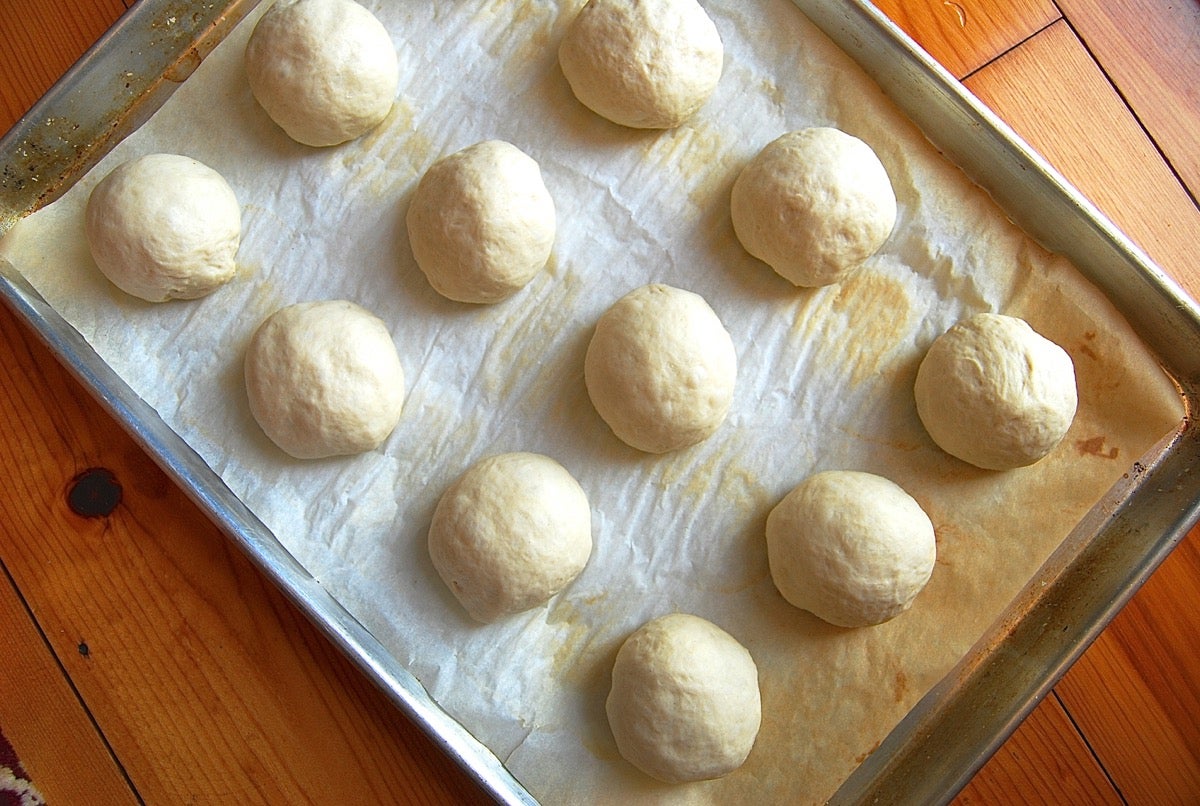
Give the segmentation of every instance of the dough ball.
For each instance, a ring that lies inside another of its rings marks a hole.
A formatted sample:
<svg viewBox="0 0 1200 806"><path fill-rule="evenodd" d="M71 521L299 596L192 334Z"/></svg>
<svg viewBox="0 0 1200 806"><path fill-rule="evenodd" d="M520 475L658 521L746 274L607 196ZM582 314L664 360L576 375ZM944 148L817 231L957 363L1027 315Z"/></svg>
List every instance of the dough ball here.
<svg viewBox="0 0 1200 806"><path fill-rule="evenodd" d="M884 166L867 143L835 128L818 127L787 133L767 145L742 169L732 189L731 212L735 233L746 250L796 286L813 287L828 285L844 280L884 244L896 223L897 201Z"/></svg>
<svg viewBox="0 0 1200 806"><path fill-rule="evenodd" d="M446 490L435 509L428 540L430 555L438 573L472 618L485 623L541 605L571 582L586 567L592 548L590 505L584 491L566 469L548 457L531 453L509 453L488 457L476 463Z"/></svg>
<svg viewBox="0 0 1200 806"><path fill-rule="evenodd" d="M245 362L245 377L252 414L269 437L285 452L302 459L354 454L377 448L389 435L399 420L405 395L404 375L394 342L383 321L351 302L336 300L293 304L276 312L260 326L251 339Z"/></svg>
<svg viewBox="0 0 1200 806"><path fill-rule="evenodd" d="M630 636L619 649L612 672L612 686L606 702L607 718L622 757L644 772L669 784L718 778L742 766L751 751L761 723L761 706L757 667L748 651L728 633L700 617L677 613L651 620Z"/></svg>
<svg viewBox="0 0 1200 806"><path fill-rule="evenodd" d="M570 25L559 48L559 64L576 97L589 108L613 122L630 127L648 129L666 129L679 125L705 103L718 86L723 64L723 46L715 25L696 0L589 0Z"/></svg>
<svg viewBox="0 0 1200 806"><path fill-rule="evenodd" d="M478 143L435 162L420 180L407 213L407 225L413 256L435 290L454 301L488 304L504 299L522 288L547 264L555 240L556 220L554 203L543 182L538 163L508 142L492 140Z"/></svg>
<svg viewBox="0 0 1200 806"><path fill-rule="evenodd" d="M123 163L100 181L90 195L85 212L85 232L91 254L102 273L119 288L132 295L151 302L202 297L230 280L236 272L235 256L241 239L241 210L234 192L219 173L192 158L171 154L150 154Z"/></svg>
<svg viewBox="0 0 1200 806"><path fill-rule="evenodd" d="M809 477L789 493L769 514L766 529L769 566L775 585L788 602L842 628L880 624L906 611L931 577L937 555L933 524L917 502L898 485L878 475L855 471L825 471Z"/></svg>
<svg viewBox="0 0 1200 806"><path fill-rule="evenodd" d="M1047 455L1067 433L1077 409L1077 395L1073 362L1064 349L1037 333L1020 318L983 312L958 323L935 340L919 367L914 390L918 414L930 436L944 451L982 469L1005 470L1030 465Z"/></svg>
<svg viewBox="0 0 1200 806"><path fill-rule="evenodd" d="M698 294L661 284L652 284L636 289L622 298L600 317L585 356L585 381L592 402L602 418L622 441L637 449L661 454L696 444L714 433L723 421L731 405L736 373L736 355L731 337L709 305Z"/></svg>
<svg viewBox="0 0 1200 806"><path fill-rule="evenodd" d="M245 50L245 68L252 94L274 122L296 141L309 146L332 146L358 137L383 122L391 109L399 82L397 55L387 30L371 12L351 0L278 0L257 22Z"/></svg>

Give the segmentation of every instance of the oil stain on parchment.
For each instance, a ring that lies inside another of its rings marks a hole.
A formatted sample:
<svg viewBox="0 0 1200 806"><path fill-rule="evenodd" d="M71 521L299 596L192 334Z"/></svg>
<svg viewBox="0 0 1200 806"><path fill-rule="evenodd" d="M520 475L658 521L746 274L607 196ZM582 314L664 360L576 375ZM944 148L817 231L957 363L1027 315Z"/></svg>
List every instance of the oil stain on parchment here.
<svg viewBox="0 0 1200 806"><path fill-rule="evenodd" d="M882 364L891 356L898 341L909 329L913 310L907 292L899 281L879 273L864 271L843 282L830 303L830 312L845 317L846 329L841 357L852 384L857 385L880 372Z"/></svg>

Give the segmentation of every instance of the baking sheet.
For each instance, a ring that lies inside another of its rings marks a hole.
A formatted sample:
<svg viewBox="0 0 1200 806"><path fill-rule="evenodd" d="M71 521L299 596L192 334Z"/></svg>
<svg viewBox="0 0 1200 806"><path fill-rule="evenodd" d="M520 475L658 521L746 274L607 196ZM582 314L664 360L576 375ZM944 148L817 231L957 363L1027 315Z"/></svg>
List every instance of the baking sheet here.
<svg viewBox="0 0 1200 806"><path fill-rule="evenodd" d="M727 46L726 70L716 97L695 119L672 133L638 133L609 125L575 103L554 63L554 46L578 4L528 2L392 8L368 4L392 30L403 63L400 97L386 127L349 146L318 152L289 142L254 105L239 65L247 24L217 50L159 113L62 200L14 229L0 250L209 464L328 589L539 797L549 802L591 799L724 800L736 795L792 800L823 799L968 648L1094 501L1181 416L1177 393L1109 305L1064 262L1033 245L931 148L862 74L789 3L706 3ZM488 628L469 623L440 585L423 551L424 530L441 489L475 457L517 448L547 452L570 468L593 498L597 548L586 573L548 608ZM676 608L709 617L747 644L761 666L767 722L747 766L723 781L671 788L652 784L619 760L602 717L608 667L621 639L645 619ZM771 587L760 534L767 511L800 477L831 466L873 470L899 481L928 508L939 533L939 566L915 609L890 624L862 631L834 630L788 607ZM303 464L283 457L256 429L243 398L240 361L248 335L269 312L288 302L334 296L355 299L391 323L412 386L402 425L381 451L363 457ZM837 125L871 142L891 172L902 206L897 233L864 275L838 288L798 292L742 252L728 223L728 191L740 165L776 134L805 125ZM621 446L592 411L582 384L582 356L591 323L622 292L650 280L668 282L705 294L733 334L741 362L735 411L717 437L693 450L655 459ZM916 364L930 340L962 315L986 308L1021 315L1071 351L1080 373L1082 412L1060 450L1035 469L1004 474L977 472L939 453L923 434L909 398ZM430 290L409 256L401 220L409 192L431 160L488 136L511 140L540 161L559 213L560 231L552 267L514 300L484 309L448 303ZM205 301L153 306L124 297L95 272L81 237L81 205L97 179L120 160L153 150L186 152L223 172L243 201L246 231L238 280ZM221 109L219 124L195 125L211 109Z"/></svg>

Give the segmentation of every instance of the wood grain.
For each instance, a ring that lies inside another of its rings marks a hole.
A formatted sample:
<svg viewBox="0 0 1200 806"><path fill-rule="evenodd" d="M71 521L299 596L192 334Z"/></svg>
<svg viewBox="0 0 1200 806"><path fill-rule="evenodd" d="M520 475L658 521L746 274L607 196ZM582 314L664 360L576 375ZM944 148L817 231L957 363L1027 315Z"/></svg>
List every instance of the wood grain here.
<svg viewBox="0 0 1200 806"><path fill-rule="evenodd" d="M3 89L0 93L0 131L5 131L30 108L35 101L91 46L127 8L120 0L38 0L36 13L30 13L29 4L18 0L0 0L0 75L4 76ZM35 59L24 55L32 51L38 55Z"/></svg>
<svg viewBox="0 0 1200 806"><path fill-rule="evenodd" d="M1195 298L1200 297L1200 277L1195 270L1195 244L1200 242L1200 220L1195 203L1134 116L1066 22L1060 21L965 80L966 86L996 112L1173 277ZM1088 110L1086 118L1080 117L1080 109Z"/></svg>
<svg viewBox="0 0 1200 806"><path fill-rule="evenodd" d="M379 693L254 569L28 333L5 310L0 313L0 421L22 424L21 437L0 442L0 464L22 468L0 500L0 520L7 525L2 559L64 667L129 776L140 798L156 803L231 800L239 802L396 802L416 795L439 802L467 802L481 798L474 785ZM70 478L93 465L111 469L123 487L123 502L109 518L84 519L69 511L64 496ZM60 768L38 763L52 784L58 776L74 775L70 756L59 756ZM90 647L86 657L76 650L81 641Z"/></svg>
<svg viewBox="0 0 1200 806"><path fill-rule="evenodd" d="M0 656L3 660L3 671L0 675L0 726L11 743L20 750L27 774L50 803L83 803L91 800L115 806L135 803L136 799L121 770L38 630L8 575L0 572ZM54 762L65 757L73 759L71 775L62 775Z"/></svg>
<svg viewBox="0 0 1200 806"><path fill-rule="evenodd" d="M1200 287L1193 246L1200 233L1200 218L1194 202L1196 188L1185 187L1177 170L1166 162L1142 124L1149 116L1136 116L1107 78L1105 66L1123 63L1122 51L1103 47L1089 51L1075 36L1068 20L1054 24L1031 40L970 76L965 84L1054 164L1195 297ZM1197 626L1193 602L1200 601L1200 563L1194 561L1200 530L1193 531L1119 617L1065 677L1055 691L1122 796L1132 803L1186 803L1200 798L1196 753L1200 743L1200 654L1193 649ZM997 758L977 776L972 786L1001 785L1012 768ZM1013 736L1013 743L1036 743L1039 737L1030 737L1032 718ZM1200 64L1175 66L1196 87L1200 81ZM1142 99L1138 107L1170 104L1172 95Z"/></svg>
<svg viewBox="0 0 1200 806"><path fill-rule="evenodd" d="M1073 28L1111 80L1195 198L1200 194L1200 150L1197 146L1197 134L1200 129L1200 4L1194 1L1130 0L1114 3L1109 0L1056 0L1070 19Z"/></svg>
<svg viewBox="0 0 1200 806"><path fill-rule="evenodd" d="M1036 793L1038 802L1070 804L1117 804L1123 801L1092 753L1082 735L1077 732L1060 700L1052 695L1042 701L1009 740L997 752L982 772L974 777L956 799L957 806L984 806L1009 802L1014 793L1025 793L1025 803L1033 802L1032 794Z"/></svg>
<svg viewBox="0 0 1200 806"><path fill-rule="evenodd" d="M1005 3L994 0L872 0L875 5L955 76L961 79L1031 36L1061 16L1054 3L1049 0L1009 0Z"/></svg>
<svg viewBox="0 0 1200 806"><path fill-rule="evenodd" d="M1200 654L1195 647L1200 625L1200 532L1198 528L1175 550L1083 657L1073 666L1056 689L1118 787L1131 803L1187 803L1200 801Z"/></svg>

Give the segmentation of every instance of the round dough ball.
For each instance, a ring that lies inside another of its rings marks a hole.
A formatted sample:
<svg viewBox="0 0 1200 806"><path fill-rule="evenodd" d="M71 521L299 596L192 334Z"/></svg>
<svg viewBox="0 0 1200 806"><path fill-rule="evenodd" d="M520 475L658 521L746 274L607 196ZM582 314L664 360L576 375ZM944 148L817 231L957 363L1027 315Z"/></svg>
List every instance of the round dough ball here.
<svg viewBox="0 0 1200 806"><path fill-rule="evenodd" d="M358 137L381 123L391 110L399 81L397 56L388 31L371 12L351 0L278 0L257 22L245 49L245 68L252 94L274 122L294 140L309 146L332 146Z"/></svg>
<svg viewBox="0 0 1200 806"><path fill-rule="evenodd" d="M401 415L405 394L404 376L396 347L383 321L352 302L337 300L293 304L276 312L260 326L251 339L245 362L245 377L251 411L266 434L284 451L297 458L305 459L361 453L378 447L394 429Z"/></svg>
<svg viewBox="0 0 1200 806"><path fill-rule="evenodd" d="M678 613L651 620L630 636L619 649L612 672L612 686L606 702L608 721L622 757L644 772L669 784L723 777L742 765L751 751L761 724L761 705L757 668L749 652L729 634L700 617Z"/></svg>
<svg viewBox="0 0 1200 806"><path fill-rule="evenodd" d="M151 154L124 162L101 180L90 194L85 213L85 234L92 255L101 272L121 290L150 302L203 297L231 279L236 272L235 257L240 243L241 210L234 192L219 173L192 158L171 154Z"/></svg>
<svg viewBox="0 0 1200 806"><path fill-rule="evenodd" d="M723 46L715 25L696 0L589 0L570 25L559 47L559 64L574 93L583 104L610 121L633 128L664 129L679 125L705 103L718 86L723 64Z"/></svg>
<svg viewBox="0 0 1200 806"><path fill-rule="evenodd" d="M413 256L435 290L450 299L470 303L492 303L508 297L526 285L548 262L555 239L556 219L554 203L543 182L538 163L508 142L494 140L478 143L434 162L419 182L407 214L407 225Z"/></svg>
<svg viewBox="0 0 1200 806"><path fill-rule="evenodd" d="M769 566L775 585L788 602L842 628L880 624L906 611L931 577L937 555L933 524L917 502L898 485L878 475L855 471L825 471L809 477L789 493L768 515L766 531Z"/></svg>
<svg viewBox="0 0 1200 806"><path fill-rule="evenodd" d="M732 339L711 307L696 293L660 284L650 284L626 294L600 317L585 356L585 381L591 399L599 414L622 441L639 450L661 454L695 444L714 434L730 409L736 376L736 355Z"/></svg>
<svg viewBox="0 0 1200 806"><path fill-rule="evenodd" d="M871 147L858 138L834 128L818 127L787 133L767 145L742 169L732 189L731 212L735 233L746 250L796 286L811 287L830 285L846 278L886 242L897 220L897 202L887 172Z"/></svg>
<svg viewBox="0 0 1200 806"><path fill-rule="evenodd" d="M592 548L590 505L584 491L566 469L546 456L530 453L508 453L481 459L447 489L436 507L428 538L429 551L436 571L470 615L485 624L540 605L569 584L586 567Z"/></svg>
<svg viewBox="0 0 1200 806"><path fill-rule="evenodd" d="M982 469L1006 470L1029 465L1046 456L1066 435L1077 409L1077 395L1073 362L1065 350L1042 336L1020 318L983 312L958 323L934 341L919 368L914 389L918 414L930 436L944 451Z"/></svg>

